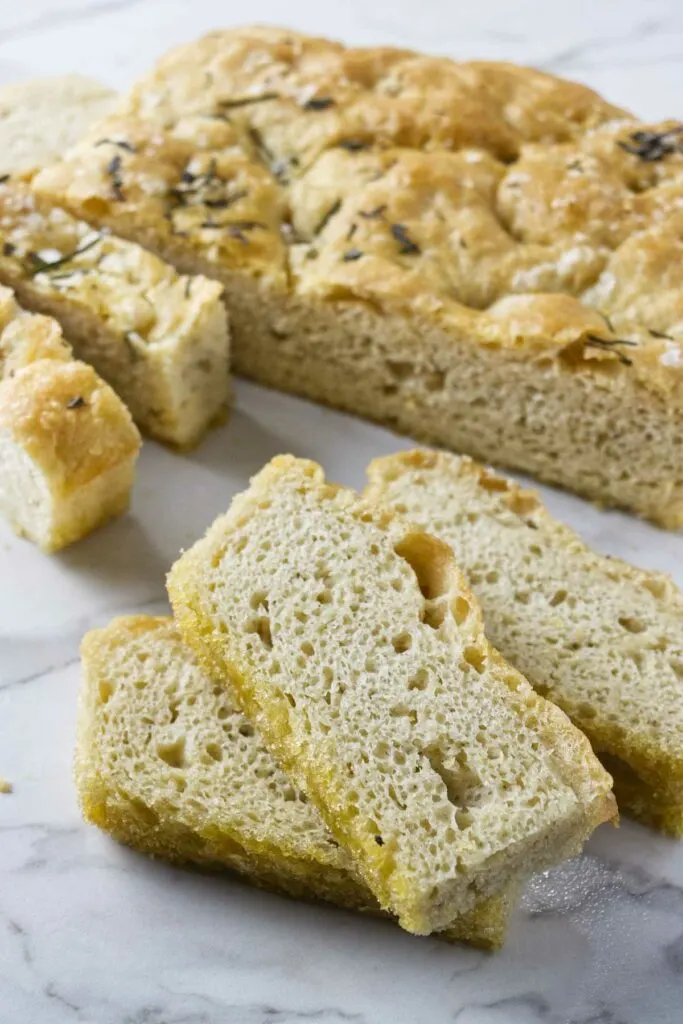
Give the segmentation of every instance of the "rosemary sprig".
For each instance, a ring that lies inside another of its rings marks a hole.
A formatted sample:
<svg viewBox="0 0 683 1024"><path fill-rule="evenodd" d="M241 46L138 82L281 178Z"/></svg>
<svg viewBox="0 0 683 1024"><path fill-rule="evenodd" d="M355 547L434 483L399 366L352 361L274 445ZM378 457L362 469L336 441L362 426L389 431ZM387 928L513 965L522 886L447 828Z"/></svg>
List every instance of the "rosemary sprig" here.
<svg viewBox="0 0 683 1024"><path fill-rule="evenodd" d="M665 333L651 328L649 328L648 332L653 338L672 341L675 339L670 335Z"/></svg>
<svg viewBox="0 0 683 1024"><path fill-rule="evenodd" d="M113 197L118 201L125 201L125 197L122 188L123 183L120 171L122 164L122 160L121 155L117 153L110 161L106 167L106 172L111 178Z"/></svg>

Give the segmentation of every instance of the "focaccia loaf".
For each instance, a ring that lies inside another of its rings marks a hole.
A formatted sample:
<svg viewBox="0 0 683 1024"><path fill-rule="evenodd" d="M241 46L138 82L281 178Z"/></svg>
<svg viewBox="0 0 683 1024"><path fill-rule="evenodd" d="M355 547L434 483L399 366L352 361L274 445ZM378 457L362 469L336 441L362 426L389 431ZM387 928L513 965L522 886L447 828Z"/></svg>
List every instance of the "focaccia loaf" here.
<svg viewBox="0 0 683 1024"><path fill-rule="evenodd" d="M200 541L178 560L168 578L169 593L180 629L216 678L223 678L295 783L312 799L383 908L396 915L404 928L420 934L442 929L476 899L500 891L516 876L538 870L577 850L593 828L614 813L610 782L583 736L557 708L535 695L528 683L500 657L484 637L480 612L446 545L390 511L326 481L318 465L286 455L271 461Z"/></svg>
<svg viewBox="0 0 683 1024"><path fill-rule="evenodd" d="M257 380L359 413L412 435L524 470L605 503L620 505L674 529L683 523L683 212L683 127L676 122L642 125L586 88L530 69L485 62L457 63L392 49L358 50L280 29L219 31L170 53L120 101L116 117L97 127L58 164L37 175L34 188L85 219L143 243L187 272L198 271L223 282L234 329L235 369Z"/></svg>
<svg viewBox="0 0 683 1024"><path fill-rule="evenodd" d="M575 533L548 514L537 495L463 457L428 451L416 451L375 460L369 467L367 496L386 503L449 543L481 604L488 637L543 695L559 705L586 735L613 778L620 809L672 834L683 835L683 596L668 577L593 553Z"/></svg>
<svg viewBox="0 0 683 1024"><path fill-rule="evenodd" d="M128 410L111 388L88 365L75 361L56 321L49 317L27 313L18 306L10 289L0 287L0 511L19 534L28 537L46 551L54 551L80 538L128 506L141 439Z"/></svg>
<svg viewBox="0 0 683 1024"><path fill-rule="evenodd" d="M107 628L89 632L81 644L83 679L80 699L75 762L77 787L84 816L118 840L148 854L176 862L234 869L256 884L297 897L323 899L344 907L378 913L376 902L314 808L293 786L262 744L252 724L234 707L228 690L204 674L171 619L133 616L114 620ZM491 948L501 946L516 893L512 891L482 902L451 924L441 937Z"/></svg>

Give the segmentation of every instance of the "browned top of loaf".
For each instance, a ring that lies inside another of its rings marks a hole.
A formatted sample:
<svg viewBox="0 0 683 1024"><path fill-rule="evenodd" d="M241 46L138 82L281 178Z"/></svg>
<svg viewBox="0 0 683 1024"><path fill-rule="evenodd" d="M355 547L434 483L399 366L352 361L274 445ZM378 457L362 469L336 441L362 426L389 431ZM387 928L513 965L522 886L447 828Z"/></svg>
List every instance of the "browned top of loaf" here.
<svg viewBox="0 0 683 1024"><path fill-rule="evenodd" d="M363 300L389 312L407 312L446 329L451 337L506 349L511 359L559 358L566 369L609 376L630 373L654 389L683 402L683 124L643 125L583 86L509 64L452 61L391 49L348 49L337 43L276 29L254 28L215 33L167 54L122 103L119 116L99 126L58 165L39 174L35 186L89 220L129 230L134 226L167 247L170 239L207 259L220 271L241 270L318 300Z"/></svg>

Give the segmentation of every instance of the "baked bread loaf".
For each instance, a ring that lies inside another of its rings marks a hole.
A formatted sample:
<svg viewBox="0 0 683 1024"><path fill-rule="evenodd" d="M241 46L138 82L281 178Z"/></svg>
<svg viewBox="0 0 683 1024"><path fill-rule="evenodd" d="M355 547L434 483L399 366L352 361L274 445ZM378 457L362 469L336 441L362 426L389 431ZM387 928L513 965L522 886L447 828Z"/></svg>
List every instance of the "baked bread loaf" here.
<svg viewBox="0 0 683 1024"><path fill-rule="evenodd" d="M18 534L28 537L46 551L54 551L78 539L128 507L140 437L125 406L111 388L98 377L92 368L74 360L57 323L51 318L21 311L9 289L0 288L0 510Z"/></svg>
<svg viewBox="0 0 683 1024"><path fill-rule="evenodd" d="M35 196L24 183L10 181L0 185L0 281L14 289L21 304L28 309L50 315L59 321L77 356L85 360L115 388L144 432L178 448L195 446L211 424L224 417L229 399L229 338L220 284L202 277L183 277L161 259L136 245L91 229L87 224Z"/></svg>
<svg viewBox="0 0 683 1024"><path fill-rule="evenodd" d="M0 87L0 175L21 173L28 176L41 167L58 159L66 149L78 141L91 123L101 120L112 110L117 94L99 82L78 74L70 74L13 83Z"/></svg>
<svg viewBox="0 0 683 1024"><path fill-rule="evenodd" d="M375 460L369 467L368 498L387 503L448 543L481 604L488 638L528 678L536 690L560 706L591 741L593 748L613 777L619 809L674 835L683 835L683 596L666 575L644 571L591 551L575 533L552 517L534 493L463 457L429 451L415 451Z"/></svg>
<svg viewBox="0 0 683 1024"><path fill-rule="evenodd" d="M183 643L171 619L134 616L114 620L107 628L89 632L82 642L83 683L80 697L75 766L79 799L85 818L122 842L151 855L176 862L235 869L255 884L296 897L323 899L344 907L379 913L379 907L312 805L296 790L262 744L250 722L233 706L227 688L212 681L200 668L189 647ZM511 893L482 902L451 925L442 937L492 948L501 945L514 900Z"/></svg>
<svg viewBox="0 0 683 1024"><path fill-rule="evenodd" d="M414 436L535 474L603 503L623 506L673 529L683 524L683 284L681 265L683 129L673 122L644 126L582 86L509 64L459 63L391 49L359 50L273 28L217 32L167 55L118 105L116 118L96 127L56 165L36 176L34 187L78 216L140 242L188 272L200 272L223 282L233 327L235 369L247 377L373 418Z"/></svg>
<svg viewBox="0 0 683 1024"><path fill-rule="evenodd" d="M496 893L517 876L534 872L577 850L592 828L615 813L610 780L591 752L588 743L557 708L537 696L519 673L506 664L484 637L479 609L446 545L386 509L327 482L317 464L283 455L269 463L200 541L180 558L169 574L168 586L178 625L212 675L233 685L237 700L294 782L312 799L379 902L410 932L427 933L444 928L476 899Z"/></svg>

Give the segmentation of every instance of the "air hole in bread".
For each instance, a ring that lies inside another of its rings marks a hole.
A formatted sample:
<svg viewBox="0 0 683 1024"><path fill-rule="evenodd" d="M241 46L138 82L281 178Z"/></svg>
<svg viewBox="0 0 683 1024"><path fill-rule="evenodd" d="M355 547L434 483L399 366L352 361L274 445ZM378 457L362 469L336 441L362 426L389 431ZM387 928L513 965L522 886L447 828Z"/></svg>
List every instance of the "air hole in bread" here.
<svg viewBox="0 0 683 1024"><path fill-rule="evenodd" d="M437 631L443 623L446 615L446 605L443 600L438 602L426 602L423 610L422 621L429 627Z"/></svg>
<svg viewBox="0 0 683 1024"><path fill-rule="evenodd" d="M566 589L559 589L552 596L549 601L550 606L555 607L565 602L568 595Z"/></svg>
<svg viewBox="0 0 683 1024"><path fill-rule="evenodd" d="M221 746L214 742L209 742L205 748L206 752L213 761L218 762L222 761L223 757L223 752Z"/></svg>
<svg viewBox="0 0 683 1024"><path fill-rule="evenodd" d="M243 722L238 728L239 734L244 737L253 737L255 733L254 732L254 727L248 722Z"/></svg>
<svg viewBox="0 0 683 1024"><path fill-rule="evenodd" d="M425 600L433 600L448 592L450 580L450 549L442 542L427 534L419 533L412 533L405 536L394 548L396 554L407 562L415 574L419 588Z"/></svg>
<svg viewBox="0 0 683 1024"><path fill-rule="evenodd" d="M625 616L618 619L619 624L627 631L633 633L639 633L644 632L647 628L646 624L644 623L638 618L634 616Z"/></svg>
<svg viewBox="0 0 683 1024"><path fill-rule="evenodd" d="M167 743L158 743L156 750L157 754L169 767L176 768L183 768L186 766L185 753L185 748L186 744L185 737L181 736L174 741Z"/></svg>
<svg viewBox="0 0 683 1024"><path fill-rule="evenodd" d="M477 646L466 646L463 652L463 656L466 662L470 665L480 674L484 671L486 660L485 652Z"/></svg>
<svg viewBox="0 0 683 1024"><path fill-rule="evenodd" d="M262 615L260 617L250 620L245 627L247 633L252 633L257 635L266 648L272 649L273 644L271 631L270 620L268 616Z"/></svg>
<svg viewBox="0 0 683 1024"><path fill-rule="evenodd" d="M114 693L114 687L108 680L100 680L98 688L100 704L106 704Z"/></svg>
<svg viewBox="0 0 683 1024"><path fill-rule="evenodd" d="M392 645L397 654L406 653L412 646L412 637L410 633L406 632L402 632L392 638Z"/></svg>
<svg viewBox="0 0 683 1024"><path fill-rule="evenodd" d="M252 609L256 610L262 607L267 612L269 608L267 594L265 591L257 591L250 597L250 605Z"/></svg>
<svg viewBox="0 0 683 1024"><path fill-rule="evenodd" d="M410 679L408 683L408 690L416 690L423 691L427 689L428 683L428 675L425 669L419 669Z"/></svg>

